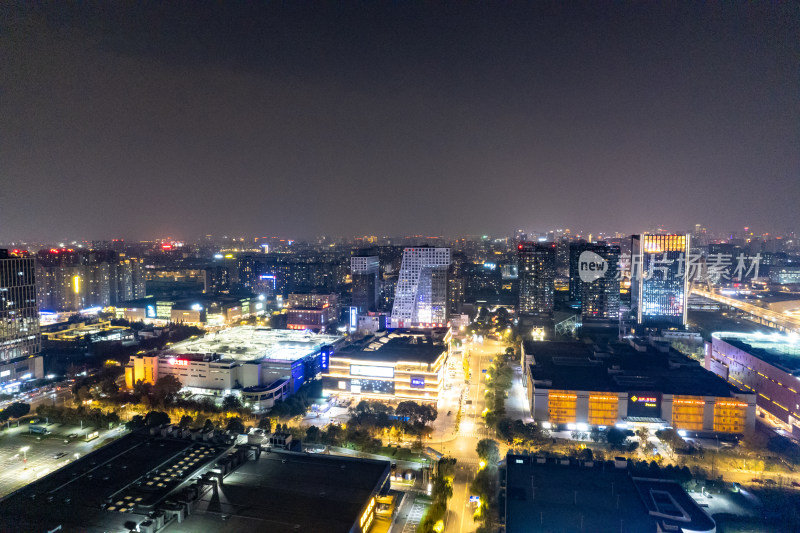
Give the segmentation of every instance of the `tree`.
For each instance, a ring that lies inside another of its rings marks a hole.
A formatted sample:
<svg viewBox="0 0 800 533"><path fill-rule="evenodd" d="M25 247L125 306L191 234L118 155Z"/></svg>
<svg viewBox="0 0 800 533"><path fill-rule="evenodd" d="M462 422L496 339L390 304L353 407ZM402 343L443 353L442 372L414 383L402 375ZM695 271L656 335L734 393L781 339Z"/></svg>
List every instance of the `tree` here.
<svg viewBox="0 0 800 533"><path fill-rule="evenodd" d="M77 399L82 403L92 399L91 391L90 391L89 387L84 385L77 390Z"/></svg>
<svg viewBox="0 0 800 533"><path fill-rule="evenodd" d="M615 448L621 448L625 446L628 439L628 434L633 432L625 431L621 430L615 427L610 427L606 432L606 440L608 444Z"/></svg>
<svg viewBox="0 0 800 533"><path fill-rule="evenodd" d="M140 398L148 397L152 394L153 390L153 385L150 383L142 381L144 380L139 380L134 384L133 391L134 395Z"/></svg>
<svg viewBox="0 0 800 533"><path fill-rule="evenodd" d="M478 456L489 466L496 466L500 457L499 449L497 441L490 439L483 439L478 442L476 449Z"/></svg>
<svg viewBox="0 0 800 533"><path fill-rule="evenodd" d="M263 430L268 433L271 433L272 429L272 425L271 420L269 417L263 417L259 420L258 427L258 428Z"/></svg>
<svg viewBox="0 0 800 533"><path fill-rule="evenodd" d="M192 417L188 415L183 415L185 416L182 416L179 422L179 426L184 429L188 428L192 425L194 421Z"/></svg>
<svg viewBox="0 0 800 533"><path fill-rule="evenodd" d="M241 418L242 417L232 417L229 418L226 426L226 430L230 432L235 432L233 433L241 434L245 432L245 426Z"/></svg>
<svg viewBox="0 0 800 533"><path fill-rule="evenodd" d="M309 442L320 442L321 433L320 429L316 426L309 426L306 430L306 440Z"/></svg>
<svg viewBox="0 0 800 533"><path fill-rule="evenodd" d="M181 382L173 374L166 374L158 379L153 387L152 392L154 400L159 403L168 403L172 402L179 391L181 390L182 386Z"/></svg>
<svg viewBox="0 0 800 533"><path fill-rule="evenodd" d="M604 442L606 435L595 426L593 426L590 432L589 437L593 442L597 443Z"/></svg>
<svg viewBox="0 0 800 533"><path fill-rule="evenodd" d="M655 436L674 450L684 449L686 446L686 442L678 433L674 428L667 428L656 432Z"/></svg>
<svg viewBox="0 0 800 533"><path fill-rule="evenodd" d="M239 397L235 395L231 394L224 397L222 403L222 408L224 412L231 412L238 411L242 409L243 405Z"/></svg>
<svg viewBox="0 0 800 533"><path fill-rule="evenodd" d="M169 416L166 412L158 411L150 411L145 415L144 422L146 426L151 427L170 424L171 420Z"/></svg>
<svg viewBox="0 0 800 533"><path fill-rule="evenodd" d="M129 430L133 430L141 428L145 426L145 418L141 415L134 415L126 424L126 428Z"/></svg>
<svg viewBox="0 0 800 533"><path fill-rule="evenodd" d="M206 419L202 429L204 433L210 431L214 429L214 422L210 419Z"/></svg>
<svg viewBox="0 0 800 533"><path fill-rule="evenodd" d="M10 405L4 410L8 415L8 418L19 418L26 415L30 412L30 405L26 403L20 402L15 402Z"/></svg>

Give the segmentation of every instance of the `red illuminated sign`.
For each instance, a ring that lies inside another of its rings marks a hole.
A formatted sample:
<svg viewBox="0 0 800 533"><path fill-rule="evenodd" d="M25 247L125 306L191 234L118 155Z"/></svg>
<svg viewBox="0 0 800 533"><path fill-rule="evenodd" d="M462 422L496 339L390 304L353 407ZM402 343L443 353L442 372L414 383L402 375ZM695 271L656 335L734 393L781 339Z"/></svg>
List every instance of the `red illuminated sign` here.
<svg viewBox="0 0 800 533"><path fill-rule="evenodd" d="M190 361L189 360L179 359L175 359L172 363L173 365L182 366L189 366Z"/></svg>

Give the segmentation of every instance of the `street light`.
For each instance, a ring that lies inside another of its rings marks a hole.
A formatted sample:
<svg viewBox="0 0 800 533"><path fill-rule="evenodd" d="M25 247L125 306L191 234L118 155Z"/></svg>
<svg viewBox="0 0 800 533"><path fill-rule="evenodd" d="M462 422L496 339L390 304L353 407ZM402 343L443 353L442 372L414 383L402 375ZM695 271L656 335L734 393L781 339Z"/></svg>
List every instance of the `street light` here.
<svg viewBox="0 0 800 533"><path fill-rule="evenodd" d="M20 450L23 454L23 459L25 463L27 460L27 454L26 456L27 451L31 448L29 446L25 446L21 448L20 449Z"/></svg>

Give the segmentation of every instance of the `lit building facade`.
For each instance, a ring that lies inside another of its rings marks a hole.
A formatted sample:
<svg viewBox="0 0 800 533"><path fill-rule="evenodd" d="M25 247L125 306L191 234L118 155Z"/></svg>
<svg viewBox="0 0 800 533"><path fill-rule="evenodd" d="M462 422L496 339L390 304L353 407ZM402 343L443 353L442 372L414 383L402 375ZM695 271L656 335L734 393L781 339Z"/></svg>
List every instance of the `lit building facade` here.
<svg viewBox="0 0 800 533"><path fill-rule="evenodd" d="M395 292L391 318L391 326L396 328L415 327L442 327L447 323L448 313L448 301L447 288L448 272L451 261L451 248L415 247L405 249Z"/></svg>
<svg viewBox="0 0 800 533"><path fill-rule="evenodd" d="M644 426L654 430L670 427L697 435L729 434L740 435L755 431L756 396L753 392L725 383L693 361L663 343L655 341L651 344L637 339L628 345L620 344L601 348L578 343L526 341L523 345L526 378L525 383L533 419L555 429L585 431L593 427L604 429L609 426L634 427Z"/></svg>
<svg viewBox="0 0 800 533"><path fill-rule="evenodd" d="M582 319L587 321L594 320L605 321L619 319L620 297L619 263L620 257L620 250L618 246L605 243L584 243L570 243L569 250L569 294L570 300L580 302Z"/></svg>
<svg viewBox="0 0 800 533"><path fill-rule="evenodd" d="M80 250L61 248L38 251L36 258L36 270L38 301L40 309L54 311L76 311L93 307L106 307L131 299L145 297L145 279L142 259L125 257L111 250Z"/></svg>
<svg viewBox="0 0 800 533"><path fill-rule="evenodd" d="M631 257L631 307L636 323L646 327L685 327L688 308L687 303L689 284L686 261L690 258L690 235L662 235L642 234L632 236Z"/></svg>
<svg viewBox="0 0 800 533"><path fill-rule="evenodd" d="M20 385L25 380L44 377L42 356L37 356L41 349L41 337L36 292L35 264L33 258L28 256L26 251L0 249L0 385L6 393Z"/></svg>
<svg viewBox="0 0 800 533"><path fill-rule="evenodd" d="M556 271L556 253L555 244L550 243L542 244L528 242L518 244L518 272L519 290L518 313L522 315L535 315L540 316L551 315L553 311L555 287L554 283Z"/></svg>
<svg viewBox="0 0 800 533"><path fill-rule="evenodd" d="M376 341L363 348L351 347L333 352L330 356L328 364L322 371L323 393L327 395L397 401L411 400L419 402L437 403L443 386L445 366L448 355L447 343L435 342L417 337L400 335L393 333L386 338L387 342Z"/></svg>
<svg viewBox="0 0 800 533"><path fill-rule="evenodd" d="M707 370L713 372L733 385L757 395L757 406L774 421L779 421L796 435L800 435L800 371L800 341L795 337L781 334L741 333L715 332L712 336L712 342L706 344L705 366Z"/></svg>

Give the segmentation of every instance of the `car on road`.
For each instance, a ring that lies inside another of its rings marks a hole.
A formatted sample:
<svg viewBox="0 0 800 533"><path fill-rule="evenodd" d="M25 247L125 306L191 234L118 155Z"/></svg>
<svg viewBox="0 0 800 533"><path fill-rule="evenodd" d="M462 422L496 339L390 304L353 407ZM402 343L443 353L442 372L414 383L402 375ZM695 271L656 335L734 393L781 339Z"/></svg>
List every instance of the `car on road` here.
<svg viewBox="0 0 800 533"><path fill-rule="evenodd" d="M60 452L53 455L54 460L55 459L59 459L66 456L68 454L64 452Z"/></svg>
<svg viewBox="0 0 800 533"><path fill-rule="evenodd" d="M73 433L68 435L68 438L73 439L78 437L78 435L77 433Z"/></svg>

